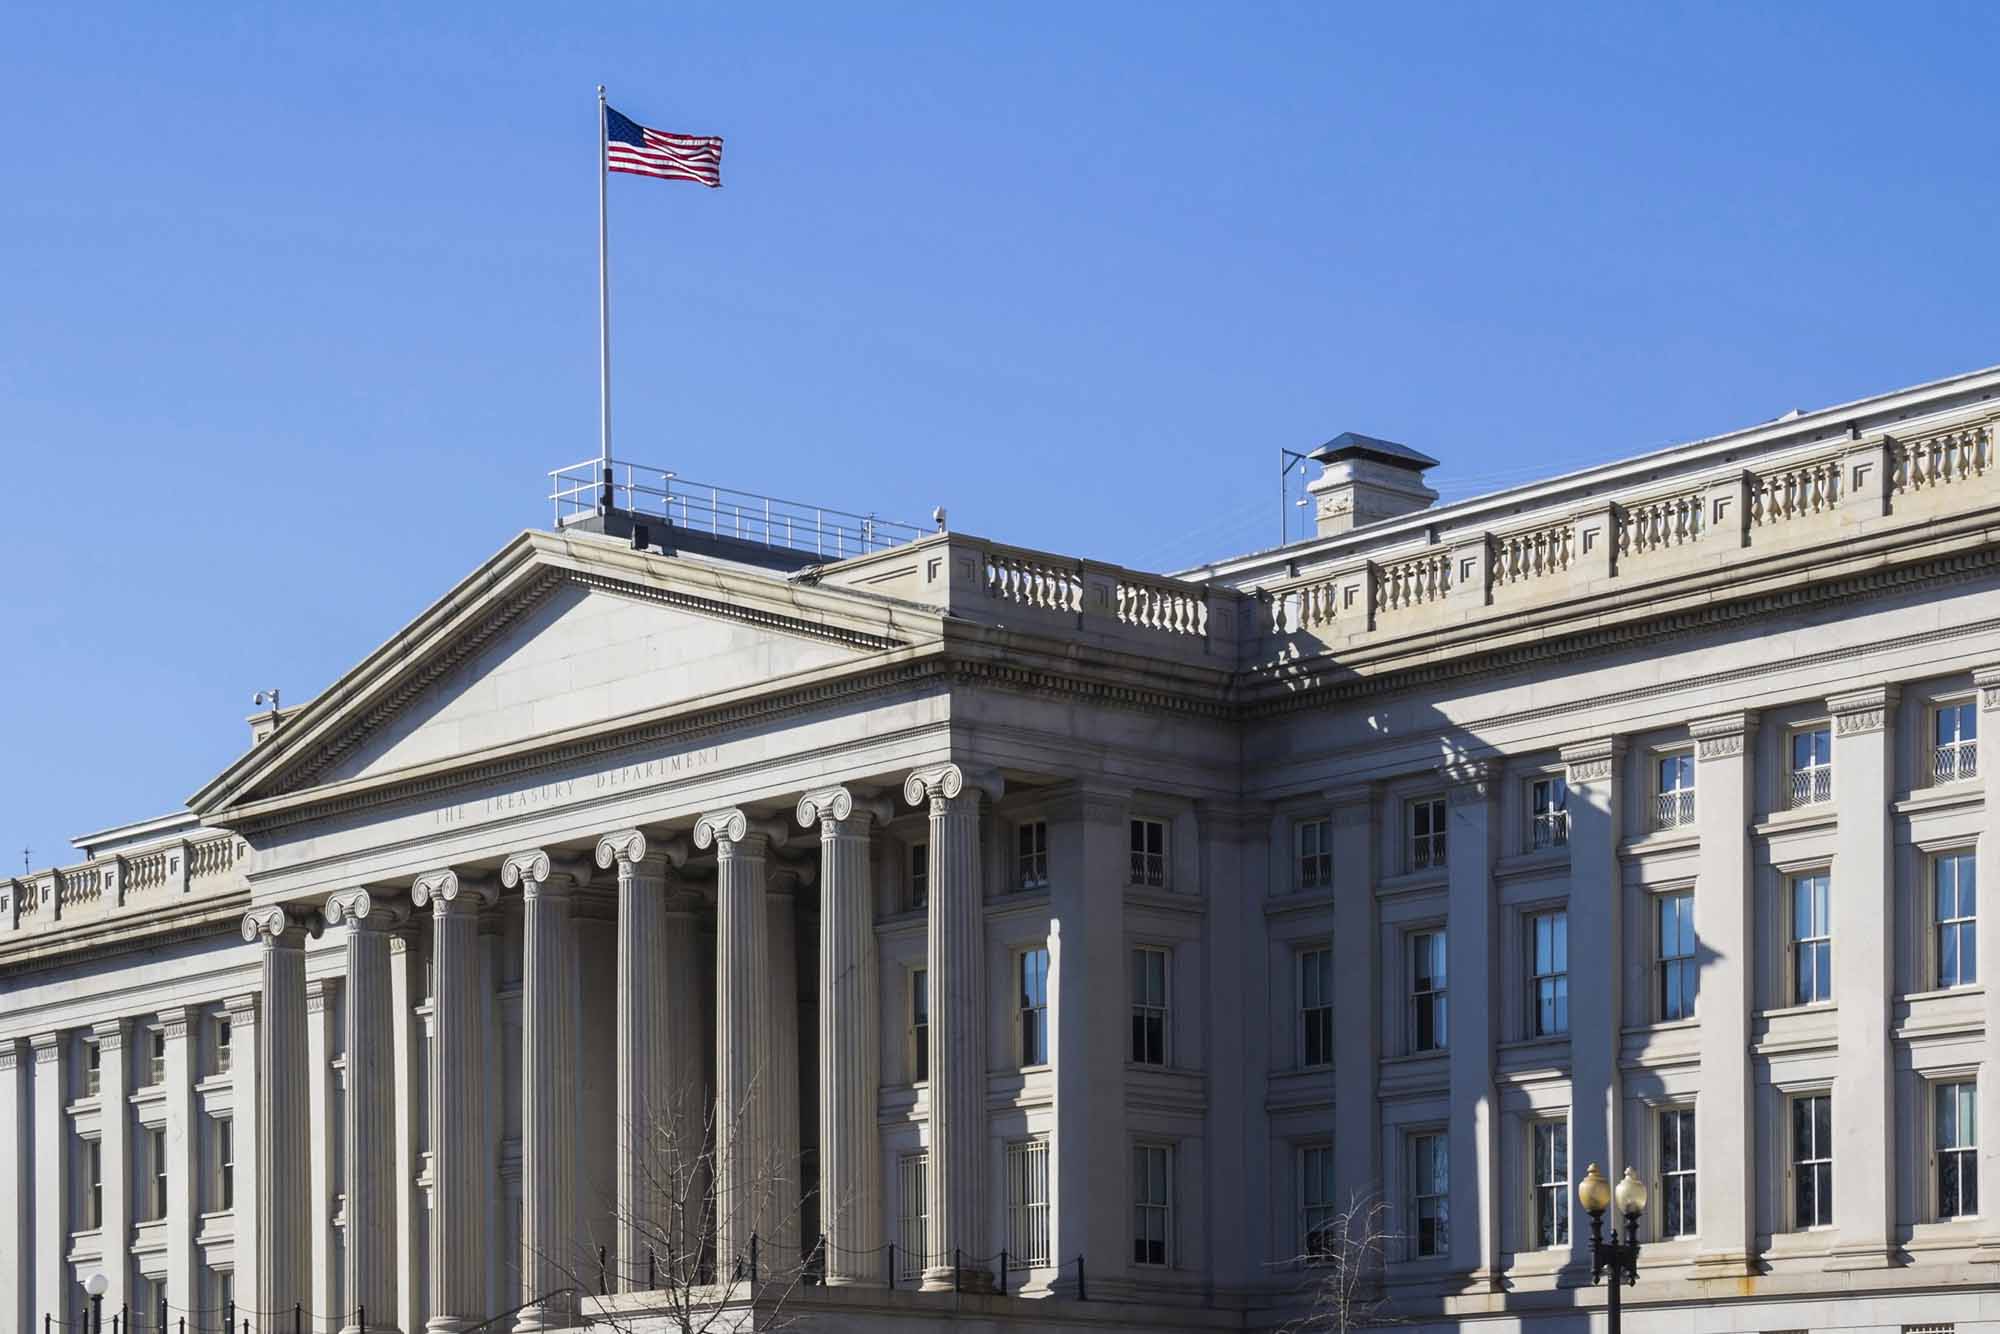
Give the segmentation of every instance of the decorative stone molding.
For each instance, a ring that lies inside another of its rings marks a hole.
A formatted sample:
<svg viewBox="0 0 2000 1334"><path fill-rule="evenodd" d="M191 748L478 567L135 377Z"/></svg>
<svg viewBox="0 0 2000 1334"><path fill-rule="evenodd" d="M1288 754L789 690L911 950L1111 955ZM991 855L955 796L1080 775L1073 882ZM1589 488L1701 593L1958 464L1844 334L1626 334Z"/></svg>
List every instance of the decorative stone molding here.
<svg viewBox="0 0 2000 1334"><path fill-rule="evenodd" d="M1734 757L1743 754L1747 739L1757 729L1758 715L1753 712L1740 712L1695 720L1690 723L1690 732L1696 743L1697 758L1702 760Z"/></svg>
<svg viewBox="0 0 2000 1334"><path fill-rule="evenodd" d="M1624 738L1619 735L1576 743L1560 748L1559 755L1567 770L1567 783L1572 786L1583 783L1607 781L1613 778L1616 764L1625 748Z"/></svg>
<svg viewBox="0 0 2000 1334"><path fill-rule="evenodd" d="M301 947L307 935L315 937L321 934L322 920L317 912L296 915L284 906L273 904L250 909L244 915L241 925L242 938L249 943L268 942L275 945Z"/></svg>
<svg viewBox="0 0 2000 1334"><path fill-rule="evenodd" d="M0 1039L0 1074L9 1073L15 1070L19 1062L20 1044L16 1038Z"/></svg>
<svg viewBox="0 0 2000 1334"><path fill-rule="evenodd" d="M1886 726L1888 712L1900 697L1900 688L1894 685L1884 685L1829 697L1826 702L1835 724L1836 734L1843 736L1858 735L1881 730Z"/></svg>
<svg viewBox="0 0 2000 1334"><path fill-rule="evenodd" d="M253 1025L257 1022L261 1009L259 997L254 993L228 997L223 1001L224 1008L231 1017L232 1031L243 1025Z"/></svg>
<svg viewBox="0 0 2000 1334"><path fill-rule="evenodd" d="M927 800L935 811L939 802L952 800L961 796L968 787L987 796L990 801L998 801L1004 794L1004 781L999 774L991 771L968 772L956 763L946 763L917 770L907 776L903 789L905 802L911 806L924 805Z"/></svg>
<svg viewBox="0 0 2000 1334"><path fill-rule="evenodd" d="M125 1033L125 1022L121 1019L98 1023L92 1026L92 1032L102 1053L114 1053L122 1050Z"/></svg>
<svg viewBox="0 0 2000 1334"><path fill-rule="evenodd" d="M462 877L454 869L447 868L420 874L412 884L411 900L417 908L430 907L440 913L457 904L461 898L467 899L465 909L476 911L480 906L491 907L498 903L498 887L484 877Z"/></svg>
<svg viewBox="0 0 2000 1334"><path fill-rule="evenodd" d="M61 1048L60 1034L38 1034L30 1039L33 1050L35 1063L40 1066L58 1062Z"/></svg>
<svg viewBox="0 0 2000 1334"><path fill-rule="evenodd" d="M362 888L335 893L328 898L323 914L329 926L347 925L352 929L368 929L389 930L401 925L409 915L400 899L387 897L381 893Z"/></svg>
<svg viewBox="0 0 2000 1334"><path fill-rule="evenodd" d="M809 828L823 820L837 822L852 818L854 807L852 796L845 786L837 786L802 794L797 804L796 817L800 826Z"/></svg>
<svg viewBox="0 0 2000 1334"><path fill-rule="evenodd" d="M192 1011L187 1007L173 1007L156 1012L163 1033L168 1041L175 1041L185 1039L188 1033Z"/></svg>
<svg viewBox="0 0 2000 1334"><path fill-rule="evenodd" d="M1976 669L1973 673L1973 680L1980 693L1982 711L1991 711L2000 710L2000 667Z"/></svg>
<svg viewBox="0 0 2000 1334"><path fill-rule="evenodd" d="M635 865L644 861L648 854L648 841L643 831L634 828L602 836L595 847L595 862L600 869L609 870L621 862Z"/></svg>
<svg viewBox="0 0 2000 1334"><path fill-rule="evenodd" d="M741 809L733 807L701 815L694 826L693 841L696 848L702 851L716 845L718 853L725 853L730 846L745 841L749 833L749 819Z"/></svg>

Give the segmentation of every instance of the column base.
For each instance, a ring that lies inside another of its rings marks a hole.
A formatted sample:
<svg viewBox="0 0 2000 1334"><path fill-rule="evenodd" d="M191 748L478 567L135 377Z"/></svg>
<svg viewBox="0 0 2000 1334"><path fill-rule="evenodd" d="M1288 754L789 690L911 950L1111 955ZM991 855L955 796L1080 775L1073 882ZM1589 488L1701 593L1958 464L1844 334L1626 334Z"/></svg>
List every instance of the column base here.
<svg viewBox="0 0 2000 1334"><path fill-rule="evenodd" d="M2000 1236L1989 1236L1979 1238L1969 1262L1975 1264L2000 1264Z"/></svg>
<svg viewBox="0 0 2000 1334"><path fill-rule="evenodd" d="M838 1274L829 1272L821 1280L824 1285L830 1287L881 1288L887 1288L886 1280L878 1276Z"/></svg>
<svg viewBox="0 0 2000 1334"><path fill-rule="evenodd" d="M1759 1276L1763 1270L1756 1256L1743 1251L1714 1250L1699 1252L1694 1259L1694 1271L1696 1279L1729 1279Z"/></svg>
<svg viewBox="0 0 2000 1334"><path fill-rule="evenodd" d="M927 1292L952 1291L980 1294L991 1294L997 1291L993 1274L988 1270L976 1267L961 1267L955 1270L950 1265L925 1269L920 1289Z"/></svg>
<svg viewBox="0 0 2000 1334"><path fill-rule="evenodd" d="M1834 1247L1823 1267L1828 1272L1875 1270L1898 1267L1904 1262L1899 1249L1882 1242L1872 1242L1861 1245Z"/></svg>

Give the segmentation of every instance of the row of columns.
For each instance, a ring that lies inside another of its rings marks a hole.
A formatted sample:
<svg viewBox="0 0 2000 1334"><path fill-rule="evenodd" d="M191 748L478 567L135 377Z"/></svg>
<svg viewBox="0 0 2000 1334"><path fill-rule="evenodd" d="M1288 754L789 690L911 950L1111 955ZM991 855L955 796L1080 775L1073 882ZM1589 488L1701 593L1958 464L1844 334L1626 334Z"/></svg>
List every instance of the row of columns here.
<svg viewBox="0 0 2000 1334"><path fill-rule="evenodd" d="M699 942L694 898L673 886L685 844L657 845L636 828L600 839L594 860L618 876L616 1271L622 1288L643 1289L648 1268L699 1264L701 1222L712 1185L717 1276L726 1280L755 1237L798 1236L799 1162L796 1007L773 999L797 994L791 898L770 893L769 851L786 830L728 807L697 819L691 843L717 855L714 1101L703 1097ZM518 890L523 912L521 1312L515 1328L532 1332L577 1323L575 1271L578 960L572 899L587 867L535 849L505 858L496 883L448 869L417 877L408 902L432 914L429 1332L459 1334L485 1319L488 1162L482 1130L486 1084L478 913ZM891 806L836 787L805 793L795 818L819 833L822 894L819 1119L827 1282L881 1282L882 1207L875 1105L881 1065L869 833ZM930 815L930 1251L926 1286L954 1286L953 1256L983 1254L984 1049L978 789L955 764L910 774L903 795ZM394 1331L408 1224L396 1151L396 1004L391 949L409 914L400 896L360 887L333 895L322 908L325 923L346 927L345 1305L368 1313L366 1327L350 1316L346 1334ZM239 1134L255 1149L255 1235L254 1286L238 1285L246 1300L281 1304L311 1288L305 941L322 917L269 904L245 915L243 937L261 944L262 1017L248 1016L263 1077Z"/></svg>

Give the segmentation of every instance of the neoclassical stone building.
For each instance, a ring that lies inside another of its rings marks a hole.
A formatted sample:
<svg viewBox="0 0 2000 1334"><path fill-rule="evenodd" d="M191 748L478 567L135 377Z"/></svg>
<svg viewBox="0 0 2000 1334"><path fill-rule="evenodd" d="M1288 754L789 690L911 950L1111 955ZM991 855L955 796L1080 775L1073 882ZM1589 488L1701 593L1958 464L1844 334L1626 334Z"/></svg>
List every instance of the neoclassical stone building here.
<svg viewBox="0 0 2000 1334"><path fill-rule="evenodd" d="M988 541L733 502L638 468L559 490L556 527L521 534L313 700L253 717L251 747L172 816L77 839L80 861L0 884L0 1328L76 1318L93 1275L127 1331L219 1327L456 1331L646 1318L684 1259L698 1281L811 1272L785 1311L839 1329L1008 1322L1063 1328L1269 1329L1290 1318L1350 1199L1384 1202L1386 1307L1412 1327L1505 1330L1602 1311L1571 1186L1591 1161L1650 1184L1627 1320L1652 1330L2000 1329L2000 1097L1990 1090L2000 915L1983 909L2000 687L2000 369L1830 408L1446 506L1423 484L1426 456L1357 434L1322 450L1316 537L1168 577Z"/></svg>

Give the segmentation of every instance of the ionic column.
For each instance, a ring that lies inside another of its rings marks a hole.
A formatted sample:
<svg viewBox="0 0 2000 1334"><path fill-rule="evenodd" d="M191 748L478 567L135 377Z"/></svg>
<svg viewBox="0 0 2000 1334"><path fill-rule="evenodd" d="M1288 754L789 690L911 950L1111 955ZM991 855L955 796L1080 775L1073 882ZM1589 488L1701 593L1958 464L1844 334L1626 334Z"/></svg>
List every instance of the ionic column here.
<svg viewBox="0 0 2000 1334"><path fill-rule="evenodd" d="M127 1025L122 1018L93 1026L100 1055L100 1157L102 1177L102 1204L100 1226L107 1257L124 1253L129 1246L131 1221L130 1190L132 1175L129 1151L131 1118L127 1105L129 1090L129 1065L124 1048ZM104 1308L123 1307L128 1299L129 1265L100 1263L110 1284L103 1298Z"/></svg>
<svg viewBox="0 0 2000 1334"><path fill-rule="evenodd" d="M1454 1219L1452 1246L1454 1267L1468 1272L1475 1286L1497 1288L1500 1281L1498 1110L1493 1077L1497 1002L1494 939L1497 927L1493 888L1492 773L1483 766L1470 766L1452 774L1448 791L1447 1057L1450 1100L1450 1180Z"/></svg>
<svg viewBox="0 0 2000 1334"><path fill-rule="evenodd" d="M431 1191L428 1330L435 1334L456 1334L486 1319L483 1266L486 1248L485 1199L490 1183L481 1152L482 1016L486 1001L479 989L478 913L498 900L494 886L444 870L419 876L412 889L412 903L432 911L432 1035L429 1076ZM391 1014L391 1024L408 1024L408 1014Z"/></svg>
<svg viewBox="0 0 2000 1334"><path fill-rule="evenodd" d="M30 1038L34 1063L32 1085L33 1199L32 1280L34 1308L47 1314L68 1308L73 1291L64 1287L65 1251L71 1225L68 1208L70 1156L63 1141L66 1067L61 1034L47 1032Z"/></svg>
<svg viewBox="0 0 2000 1334"><path fill-rule="evenodd" d="M363 888L335 894L327 901L327 923L349 927L346 944L344 1188L346 1193L345 1306L356 1312L343 1322L343 1331L396 1331L397 1258L395 1136L394 1008L390 972L390 938L405 916L402 905Z"/></svg>
<svg viewBox="0 0 2000 1334"><path fill-rule="evenodd" d="M1897 1153L1883 1151L1895 1140L1894 1057L1891 1040L1896 922L1892 866L1893 716L1899 693L1896 686L1881 686L1829 698L1826 705L1834 723L1832 783L1838 820L1831 878L1831 924L1835 943L1834 993L1837 997L1834 1140L1834 1220L1837 1232L1828 1269L1876 1269L1893 1264Z"/></svg>
<svg viewBox="0 0 2000 1334"><path fill-rule="evenodd" d="M1692 722L1690 730L1696 742L1696 826L1701 840L1693 910L1700 954L1695 1014L1699 1021L1700 1084L1697 1099L1698 1262L1707 1272L1737 1277L1755 1273L1755 1110L1750 1048L1754 993L1756 933L1749 832L1754 807L1753 754L1758 717L1753 713L1736 713ZM1583 957L1572 932L1570 959ZM1580 992L1573 992L1571 1013L1578 1014Z"/></svg>
<svg viewBox="0 0 2000 1334"><path fill-rule="evenodd" d="M739 1264L747 1274L751 1236L767 1232L770 1186L774 1170L770 1137L768 918L766 895L767 836L751 830L745 813L734 808L702 815L694 828L696 847L715 847L718 859L716 972L715 1259L718 1281L727 1283Z"/></svg>
<svg viewBox="0 0 2000 1334"><path fill-rule="evenodd" d="M669 1042L672 1019L666 963L666 889L670 866L664 853L649 849L647 836L635 829L607 836L595 848L599 868L616 868L618 881L617 982L616 1270L620 1291L645 1291L650 1260L657 1276L673 1257L656 1253L671 1221L670 1204L680 1202L676 1185L677 1163L688 1146L675 1143L678 1126L671 1116L674 1090Z"/></svg>
<svg viewBox="0 0 2000 1334"><path fill-rule="evenodd" d="M1981 1004L1987 1041L1983 1045L1979 1082L1977 1141L1979 1148L1979 1180L1989 1191L2000 1188L2000 1058L2000 974L2000 911L1979 911L1976 924L1977 979L1982 988ZM2000 889L2000 833L1991 832L2000 818L2000 666L1974 671L1980 706L1978 762L1984 797L1984 821L1975 852L1975 891L1990 896ZM1986 1219L1977 1258L1984 1263L2000 1262L2000 1209L1985 1208Z"/></svg>
<svg viewBox="0 0 2000 1334"><path fill-rule="evenodd" d="M1607 737L1562 747L1560 757L1566 767L1569 866L1568 941L1571 1092L1570 1127L1570 1178L1580 1177L1587 1164L1597 1162L1615 1176L1628 1156L1618 1139L1622 1089L1618 1061L1624 977L1621 927L1624 890L1620 870L1619 771L1624 749L1623 738ZM1588 1226L1574 1210L1571 1214L1572 1267L1588 1272Z"/></svg>
<svg viewBox="0 0 2000 1334"><path fill-rule="evenodd" d="M770 994L769 1111L773 1175L765 1254L773 1272L801 1262L802 1191L800 1177L801 1143L799 1089L798 973L796 891L803 878L794 868L784 867L767 874L767 962Z"/></svg>
<svg viewBox="0 0 2000 1334"><path fill-rule="evenodd" d="M305 958L306 924L277 904L247 911L241 924L244 940L261 944L260 1017L257 1025L256 1136L256 1284L253 1292L237 1291L237 1304L264 1311L285 1310L310 1299L310 1152L308 1134L311 1113L308 1075Z"/></svg>
<svg viewBox="0 0 2000 1334"><path fill-rule="evenodd" d="M797 818L802 826L818 825L821 843L820 879L819 1056L818 1092L821 1217L826 1240L825 1279L829 1285L881 1284L885 1270L874 1254L884 1245L877 1110L880 1083L879 986L869 840L878 811L864 802L859 810L847 788L835 787L805 794L798 803Z"/></svg>
<svg viewBox="0 0 2000 1334"><path fill-rule="evenodd" d="M904 785L907 802L929 805L929 860L928 961L931 998L928 1206L930 1241L923 1286L929 1291L990 1284L991 1275L973 1259L985 1255L983 1199L985 1160L985 1020L988 1013L983 985L983 918L978 789L969 787L960 766L948 764L911 773ZM965 1271L956 1274L954 1256L959 1256Z"/></svg>
<svg viewBox="0 0 2000 1334"><path fill-rule="evenodd" d="M0 1297L0 1325L25 1330L33 1327L31 1275L23 1270L34 1231L28 1188L32 1155L28 1085L33 1060L19 1038L0 1038L0 1257L4 1257L5 1291Z"/></svg>
<svg viewBox="0 0 2000 1334"><path fill-rule="evenodd" d="M575 929L570 913L575 874L554 868L547 852L537 850L511 855L502 866L502 887L522 890L524 914L522 1116L523 1177L521 1299L526 1305L515 1327L521 1332L576 1324L578 1304L573 1293L545 1300L546 1295L573 1284L583 1240L576 1236L575 1175L578 983Z"/></svg>

